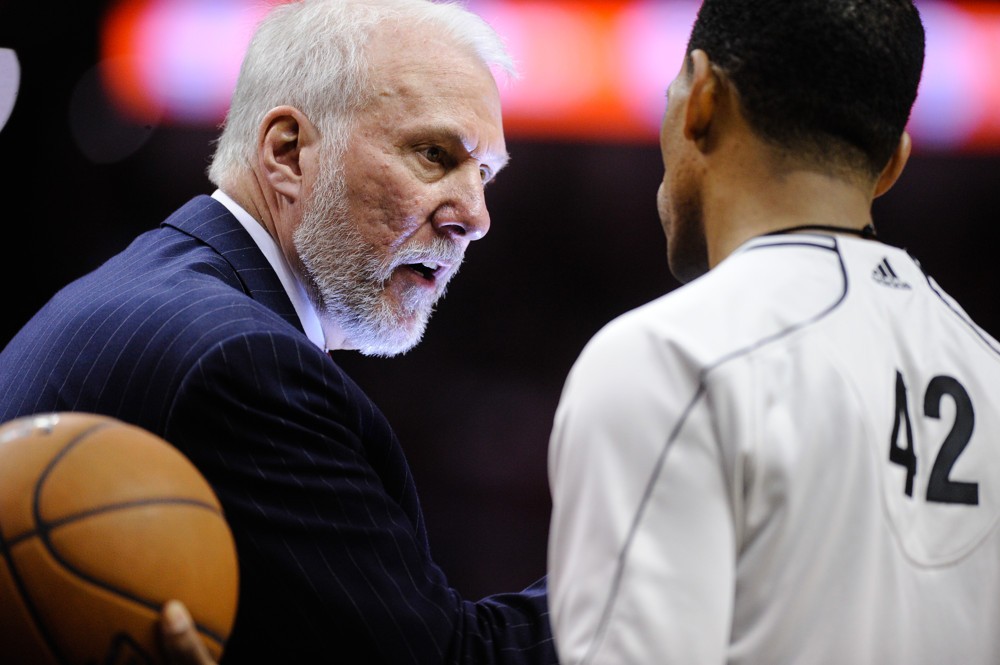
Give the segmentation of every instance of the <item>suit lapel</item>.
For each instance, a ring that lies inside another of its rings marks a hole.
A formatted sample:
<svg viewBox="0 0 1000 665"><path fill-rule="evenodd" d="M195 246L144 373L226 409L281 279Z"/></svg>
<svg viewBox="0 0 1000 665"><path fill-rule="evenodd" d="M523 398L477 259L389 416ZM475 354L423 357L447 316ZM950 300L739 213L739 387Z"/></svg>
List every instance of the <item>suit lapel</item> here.
<svg viewBox="0 0 1000 665"><path fill-rule="evenodd" d="M252 238L234 216L219 202L207 195L201 195L192 199L163 222L163 226L170 226L202 241L222 256L233 268L247 294L276 313L301 330L301 324L292 304L275 272Z"/></svg>

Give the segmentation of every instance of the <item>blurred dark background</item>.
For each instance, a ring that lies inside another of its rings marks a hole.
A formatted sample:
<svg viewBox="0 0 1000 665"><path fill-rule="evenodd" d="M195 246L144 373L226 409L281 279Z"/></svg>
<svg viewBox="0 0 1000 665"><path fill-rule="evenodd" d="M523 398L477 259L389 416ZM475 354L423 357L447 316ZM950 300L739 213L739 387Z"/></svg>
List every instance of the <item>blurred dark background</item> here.
<svg viewBox="0 0 1000 665"><path fill-rule="evenodd" d="M608 319L677 287L666 269L664 243L656 214L655 193L662 171L656 142L622 144L532 140L508 136L511 164L487 192L494 224L488 238L470 247L466 262L418 349L398 359L372 359L341 351L338 359L383 408L408 451L427 516L433 553L458 589L469 598L523 587L544 573L549 504L546 464L547 438L563 379L586 340ZM21 93L7 126L0 131L4 209L3 282L7 284L0 329L0 347L59 286L89 270L194 195L213 191L204 175L215 132L211 127L145 126L107 130L92 79L98 55L98 26L104 3L18 3L0 4L0 47L16 48L21 62ZM1000 279L995 249L1000 239L995 210L1000 158L994 154L935 152L918 148L898 186L877 202L874 218L884 241L909 249L987 332L1000 336L1000 313L995 305ZM93 161L101 149L127 155L117 160ZM664 89L677 67L664 66ZM81 121L87 125L88 146L81 144Z"/></svg>

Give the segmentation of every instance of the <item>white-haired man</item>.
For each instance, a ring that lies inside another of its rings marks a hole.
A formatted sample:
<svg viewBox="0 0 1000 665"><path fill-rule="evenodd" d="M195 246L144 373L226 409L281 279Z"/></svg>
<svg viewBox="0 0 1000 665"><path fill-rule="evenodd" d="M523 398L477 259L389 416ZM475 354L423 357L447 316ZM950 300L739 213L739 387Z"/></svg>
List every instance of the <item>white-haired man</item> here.
<svg viewBox="0 0 1000 665"><path fill-rule="evenodd" d="M416 0L307 0L276 6L259 26L248 51L209 173L215 193L196 197L97 270L61 290L0 353L0 420L46 411L78 410L106 414L148 429L181 449L212 483L233 529L240 559L240 602L222 662L554 663L543 579L522 592L463 601L431 558L413 479L399 443L381 412L328 355L332 349L354 349L372 355L398 355L419 342L430 313L461 263L466 247L490 229L483 188L507 163L495 69L515 73L501 41L485 22L460 6Z"/></svg>

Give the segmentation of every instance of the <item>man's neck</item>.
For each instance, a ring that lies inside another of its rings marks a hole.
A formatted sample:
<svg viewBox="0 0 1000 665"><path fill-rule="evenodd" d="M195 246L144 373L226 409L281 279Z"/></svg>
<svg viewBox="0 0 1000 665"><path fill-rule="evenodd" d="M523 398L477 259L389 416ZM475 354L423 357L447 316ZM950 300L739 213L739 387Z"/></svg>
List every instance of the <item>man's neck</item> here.
<svg viewBox="0 0 1000 665"><path fill-rule="evenodd" d="M704 213L710 267L714 267L749 239L769 233L806 225L839 228L859 232L871 223L871 196L858 185L842 179L811 171L797 170L768 178L763 176L719 183L707 191Z"/></svg>

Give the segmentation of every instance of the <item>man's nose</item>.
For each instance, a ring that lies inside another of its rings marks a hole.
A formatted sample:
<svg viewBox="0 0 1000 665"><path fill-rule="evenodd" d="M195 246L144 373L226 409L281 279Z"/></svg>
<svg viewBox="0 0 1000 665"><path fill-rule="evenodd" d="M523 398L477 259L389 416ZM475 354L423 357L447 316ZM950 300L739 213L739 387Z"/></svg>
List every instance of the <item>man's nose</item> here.
<svg viewBox="0 0 1000 665"><path fill-rule="evenodd" d="M469 164L451 173L446 194L447 198L434 214L433 221L435 228L441 233L471 241L480 239L488 232L490 225L490 218L485 199L484 185L478 165Z"/></svg>

